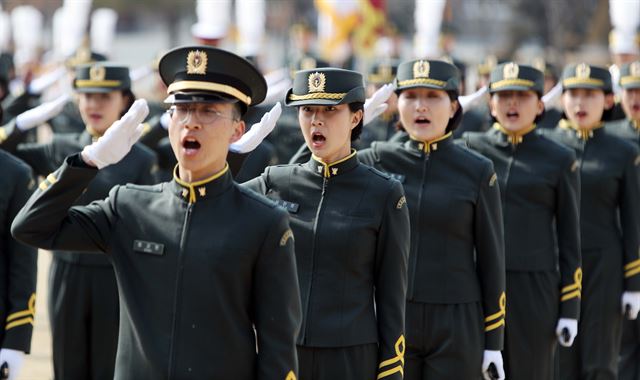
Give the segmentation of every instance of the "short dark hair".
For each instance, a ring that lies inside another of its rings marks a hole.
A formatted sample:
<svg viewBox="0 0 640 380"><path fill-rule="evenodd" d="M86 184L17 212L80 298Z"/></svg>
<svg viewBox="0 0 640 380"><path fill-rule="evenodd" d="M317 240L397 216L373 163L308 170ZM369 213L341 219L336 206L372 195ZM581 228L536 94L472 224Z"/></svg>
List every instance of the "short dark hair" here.
<svg viewBox="0 0 640 380"><path fill-rule="evenodd" d="M462 107L458 101L458 95L457 91L446 91L451 101L451 102L455 102L459 105L457 109L453 116L449 120L445 132L452 132L457 129L461 122L463 117L463 111Z"/></svg>
<svg viewBox="0 0 640 380"><path fill-rule="evenodd" d="M135 102L136 98L134 94L131 89L124 89L120 92L125 99L126 104L124 109L123 110L120 115L120 117L123 117L133 104Z"/></svg>
<svg viewBox="0 0 640 380"><path fill-rule="evenodd" d="M364 103L362 102L351 102L353 103L348 103L350 111L350 112L354 113L358 111L358 110L362 110L363 112L363 116L360 121L356 127L352 129L351 134L351 140L352 142L359 138L362 132L363 127L364 113Z"/></svg>

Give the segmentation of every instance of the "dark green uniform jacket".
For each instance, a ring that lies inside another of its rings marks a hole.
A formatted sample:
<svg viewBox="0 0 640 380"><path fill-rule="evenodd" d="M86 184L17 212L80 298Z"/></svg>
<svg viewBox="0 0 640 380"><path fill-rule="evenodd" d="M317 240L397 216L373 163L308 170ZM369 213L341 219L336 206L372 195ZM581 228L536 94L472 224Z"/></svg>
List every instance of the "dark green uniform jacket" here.
<svg viewBox="0 0 640 380"><path fill-rule="evenodd" d="M640 123L636 122L627 119L625 120L617 121L609 123L605 126L606 131L611 134L615 136L619 137L632 143L636 146L640 146Z"/></svg>
<svg viewBox="0 0 640 380"><path fill-rule="evenodd" d="M561 277L560 317L578 319L581 282L575 279L581 278L580 233L579 228L579 188L578 165L574 152L532 130L522 136L514 136L518 141L510 141L510 136L494 128L484 133L467 133L462 137L469 147L493 161L500 187L505 235L506 271L559 272Z"/></svg>
<svg viewBox="0 0 640 380"><path fill-rule="evenodd" d="M64 161L67 156L80 152L84 147L92 143L93 138L86 129L83 133L55 134L52 141L46 144L30 143L19 144L25 133L13 127L16 123L11 123L6 126L7 136L6 140L0 143L0 148L10 151L30 165L36 175L43 177L56 170ZM75 205L85 205L95 200L107 197L111 188L116 185L122 185L127 183L146 184L156 184L155 171L155 155L151 150L140 144L135 144L125 158L116 164L107 167L99 172L83 194L76 200ZM57 252L56 258L70 262L85 265L99 265L108 266L110 262L100 255L85 255L81 253L69 252Z"/></svg>
<svg viewBox="0 0 640 380"><path fill-rule="evenodd" d="M0 347L5 348L30 352L31 338L35 313L37 254L36 250L17 241L10 236L10 226L15 216L25 203L35 187L35 183L31 176L31 171L27 165L4 151L0 150L0 166L3 172L0 181L0 186L4 189L0 193L0 222L2 226L0 233L0 276L2 280L0 284L0 321L1 325L0 336Z"/></svg>
<svg viewBox="0 0 640 380"><path fill-rule="evenodd" d="M552 131L545 132L556 141L562 143L575 150L580 164L581 198L580 216L581 228L581 244L583 250L591 250L602 249L614 255L610 260L621 260L620 265L624 268L625 290L640 290L640 258L639 254L640 240L640 185L638 173L639 158L637 147L612 135L604 128L596 128L582 139L574 130L564 127L559 127ZM621 252L616 259L614 252Z"/></svg>
<svg viewBox="0 0 640 380"><path fill-rule="evenodd" d="M12 232L20 240L42 248L104 252L113 264L117 277L121 301L120 331L115 379L293 379L296 372L295 338L300 322L300 308L292 238L287 215L272 203L236 185L227 169L204 181L187 185L178 179L153 186L126 185L113 188L108 198L85 206L72 206L96 176L97 170L86 166L77 154L68 158L59 170L53 173L22 210L13 223Z"/></svg>
<svg viewBox="0 0 640 380"><path fill-rule="evenodd" d="M378 171L360 164L355 152L343 160L329 165L314 157L304 164L268 167L262 175L245 185L276 200L290 212L292 218L291 225L296 238L295 244L303 309L303 324L297 343L302 346L315 347L344 347L379 342L379 378L400 379L404 358L404 320L407 262L409 243L409 218L401 184Z"/></svg>
<svg viewBox="0 0 640 380"><path fill-rule="evenodd" d="M454 144L450 132L443 139L429 144L411 139L402 144L386 142L373 143L371 148L359 153L362 161L389 174L402 182L406 193L411 222L411 244L407 300L415 302L442 304L481 302L485 317L485 348L499 351L503 346L505 290L504 243L499 190L491 161L465 148Z"/></svg>

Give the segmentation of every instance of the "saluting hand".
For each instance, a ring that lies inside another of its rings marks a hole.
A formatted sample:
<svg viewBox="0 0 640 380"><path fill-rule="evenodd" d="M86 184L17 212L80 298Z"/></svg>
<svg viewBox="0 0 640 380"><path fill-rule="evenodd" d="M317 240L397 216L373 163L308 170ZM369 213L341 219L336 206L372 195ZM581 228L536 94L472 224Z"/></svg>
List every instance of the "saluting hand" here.
<svg viewBox="0 0 640 380"><path fill-rule="evenodd" d="M149 109L146 100L142 99L138 99L133 104L125 115L120 119L112 124L103 135L95 142L85 147L81 153L83 159L87 164L95 166L101 169L107 166L118 162L127 155L133 145L141 136L143 129L142 122L149 113Z"/></svg>
<svg viewBox="0 0 640 380"><path fill-rule="evenodd" d="M395 83L390 83L383 86L374 93L370 98L366 99L364 104L364 108L363 125L366 125L372 121L381 114L388 108L388 104L385 103L396 89Z"/></svg>
<svg viewBox="0 0 640 380"><path fill-rule="evenodd" d="M16 118L16 127L22 131L26 131L38 126L53 118L61 112L65 104L69 101L70 97L68 94L64 94L53 100L45 103L19 114Z"/></svg>
<svg viewBox="0 0 640 380"><path fill-rule="evenodd" d="M260 121L260 122L253 124L249 131L244 134L239 140L229 145L229 149L236 153L247 153L253 151L275 127L278 120L282 112L282 108L280 102L277 102L273 108L268 112L264 114Z"/></svg>
<svg viewBox="0 0 640 380"><path fill-rule="evenodd" d="M640 311L640 291L624 291L622 297L622 311L623 315L626 315L628 319L633 320L637 319L638 315Z"/></svg>

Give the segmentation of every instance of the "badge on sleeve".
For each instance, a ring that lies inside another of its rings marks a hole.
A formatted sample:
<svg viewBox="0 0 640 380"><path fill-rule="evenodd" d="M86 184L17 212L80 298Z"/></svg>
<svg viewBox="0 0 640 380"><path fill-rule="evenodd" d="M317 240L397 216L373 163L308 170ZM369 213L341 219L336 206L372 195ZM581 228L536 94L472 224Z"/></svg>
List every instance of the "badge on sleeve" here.
<svg viewBox="0 0 640 380"><path fill-rule="evenodd" d="M398 201L395 208L400 209L406 204L406 197L404 196L402 196Z"/></svg>
<svg viewBox="0 0 640 380"><path fill-rule="evenodd" d="M495 172L491 177L489 181L489 186L492 187L494 186L497 180L497 175Z"/></svg>
<svg viewBox="0 0 640 380"><path fill-rule="evenodd" d="M575 172L578 169L579 165L578 161L576 161L578 160L574 161L571 167L571 172Z"/></svg>
<svg viewBox="0 0 640 380"><path fill-rule="evenodd" d="M293 233L291 229L289 229L285 231L280 240L280 246L285 246L287 243L289 239L293 239Z"/></svg>

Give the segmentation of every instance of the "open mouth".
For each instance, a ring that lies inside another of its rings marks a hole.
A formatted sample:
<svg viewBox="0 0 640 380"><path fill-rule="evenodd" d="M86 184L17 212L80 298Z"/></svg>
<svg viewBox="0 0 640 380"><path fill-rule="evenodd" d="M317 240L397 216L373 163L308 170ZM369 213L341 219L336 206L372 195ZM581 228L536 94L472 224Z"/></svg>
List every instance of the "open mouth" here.
<svg viewBox="0 0 640 380"><path fill-rule="evenodd" d="M640 111L640 104L633 104L632 107L631 107L634 112L636 112Z"/></svg>
<svg viewBox="0 0 640 380"><path fill-rule="evenodd" d="M506 115L508 119L514 120L519 118L519 113L516 111L508 111Z"/></svg>
<svg viewBox="0 0 640 380"><path fill-rule="evenodd" d="M189 136L186 137L182 139L182 147L184 148L185 152L188 155L196 154L201 147L201 145L197 139L193 137Z"/></svg>
<svg viewBox="0 0 640 380"><path fill-rule="evenodd" d="M575 116L579 118L583 118L587 116L587 112L585 111L577 111L575 114Z"/></svg>
<svg viewBox="0 0 640 380"><path fill-rule="evenodd" d="M432 122L426 117L424 117L420 116L422 117L417 117L414 121L416 125L428 125Z"/></svg>
<svg viewBox="0 0 640 380"><path fill-rule="evenodd" d="M319 146L325 143L326 142L326 138L322 133L318 132L313 132L311 138L312 140L312 144L315 146Z"/></svg>

